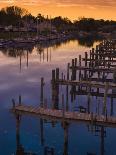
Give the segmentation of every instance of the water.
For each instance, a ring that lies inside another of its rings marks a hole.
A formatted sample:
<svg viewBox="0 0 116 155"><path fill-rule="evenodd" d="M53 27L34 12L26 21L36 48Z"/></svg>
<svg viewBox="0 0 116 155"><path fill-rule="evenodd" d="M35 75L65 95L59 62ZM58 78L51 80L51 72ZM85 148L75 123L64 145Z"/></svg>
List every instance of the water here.
<svg viewBox="0 0 116 155"><path fill-rule="evenodd" d="M115 128L99 126L99 131L96 135L92 130L92 125L82 122L66 124L63 125L61 122L56 122L43 120L38 117L26 115L21 116L20 123L16 126L16 116L9 110L12 106L12 97L17 103L19 95L23 96L22 97L22 101L24 104L37 106L40 105L40 78L44 76L45 82L45 91L44 95L50 107L52 97L51 94L51 86L50 82L51 78L51 70L59 67L61 72L66 72L67 63L71 61L71 59L77 57L80 53L84 58L84 52L89 51L91 47L79 45L79 42L73 40L65 43L49 46L46 48L45 44L42 49L39 44L34 47L30 47L28 54L26 49L22 50L17 49L18 54L14 54L15 49L1 50L0 55L0 120L0 155L14 155L12 154L22 155L27 152L32 152L38 155L43 155L48 153L44 152L48 149L53 151L55 155L94 155L116 155L116 150L115 146L116 140L116 132ZM76 105L81 105L86 106L87 98L86 96L77 96L75 101L72 104L70 101L70 95L69 98L69 109L73 110ZM102 102L103 98L99 98L91 97L92 105L91 107L94 112L96 111L96 102ZM61 96L64 92L65 95L65 87L60 87L60 96L59 103L61 103ZM110 114L110 99L108 99L108 105L109 109L108 111ZM99 42L95 42L93 45L94 48ZM20 130L18 130L18 125L20 124ZM114 109L116 108L114 103ZM22 56L19 54L22 53Z"/></svg>

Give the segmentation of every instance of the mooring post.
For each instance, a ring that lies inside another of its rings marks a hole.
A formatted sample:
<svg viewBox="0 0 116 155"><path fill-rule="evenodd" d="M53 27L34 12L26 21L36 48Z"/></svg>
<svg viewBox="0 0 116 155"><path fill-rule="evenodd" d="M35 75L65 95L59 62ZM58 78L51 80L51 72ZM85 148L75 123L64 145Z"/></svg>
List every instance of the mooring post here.
<svg viewBox="0 0 116 155"><path fill-rule="evenodd" d="M87 62L88 56L87 52L85 52L85 66L87 66Z"/></svg>
<svg viewBox="0 0 116 155"><path fill-rule="evenodd" d="M94 62L94 48L92 48L92 59Z"/></svg>
<svg viewBox="0 0 116 155"><path fill-rule="evenodd" d="M79 66L81 66L81 55L79 55Z"/></svg>
<svg viewBox="0 0 116 155"><path fill-rule="evenodd" d="M44 107L46 110L47 106L47 98L45 98L44 101Z"/></svg>
<svg viewBox="0 0 116 155"><path fill-rule="evenodd" d="M56 80L59 80L59 68L56 68Z"/></svg>
<svg viewBox="0 0 116 155"><path fill-rule="evenodd" d="M21 95L19 95L19 104L20 106L22 101L21 100Z"/></svg>
<svg viewBox="0 0 116 155"><path fill-rule="evenodd" d="M12 99L13 108L15 108L15 101L16 100Z"/></svg>
<svg viewBox="0 0 116 155"><path fill-rule="evenodd" d="M75 71L74 66L75 62L74 64L74 59L72 59L72 79L70 80L74 80L74 71L75 73L74 69Z"/></svg>
<svg viewBox="0 0 116 155"><path fill-rule="evenodd" d="M61 78L63 81L63 76L64 76L62 71Z"/></svg>
<svg viewBox="0 0 116 155"><path fill-rule="evenodd" d="M69 80L69 75L70 63L68 63L67 68L67 80Z"/></svg>
<svg viewBox="0 0 116 155"><path fill-rule="evenodd" d="M91 52L92 53L90 49L90 62L91 64L91 60L92 58L91 55L92 56Z"/></svg>
<svg viewBox="0 0 116 155"><path fill-rule="evenodd" d="M55 70L52 70L52 82L55 82L56 78L55 80Z"/></svg>
<svg viewBox="0 0 116 155"><path fill-rule="evenodd" d="M44 95L44 86L45 82L44 84L44 78L42 76L41 81L41 88L40 101L40 106L43 107L43 103Z"/></svg>
<svg viewBox="0 0 116 155"><path fill-rule="evenodd" d="M75 58L75 64L74 64L76 68L77 64L77 58Z"/></svg>

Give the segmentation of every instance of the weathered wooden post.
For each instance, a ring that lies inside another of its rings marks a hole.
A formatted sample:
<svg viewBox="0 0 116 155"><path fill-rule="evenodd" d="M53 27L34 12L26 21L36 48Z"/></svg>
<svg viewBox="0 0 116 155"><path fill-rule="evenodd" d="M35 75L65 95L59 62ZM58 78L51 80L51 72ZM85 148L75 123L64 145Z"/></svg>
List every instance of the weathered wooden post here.
<svg viewBox="0 0 116 155"><path fill-rule="evenodd" d="M44 101L44 107L46 110L47 106L47 98L45 98Z"/></svg>
<svg viewBox="0 0 116 155"><path fill-rule="evenodd" d="M56 68L56 80L59 80L59 68Z"/></svg>
<svg viewBox="0 0 116 155"><path fill-rule="evenodd" d="M95 59L96 63L95 64L96 67L98 64L98 55L99 49L98 51L99 48L97 44L96 48ZM96 62L96 60L97 60L97 61Z"/></svg>
<svg viewBox="0 0 116 155"><path fill-rule="evenodd" d="M79 55L79 66L81 66L81 55ZM79 82L81 78L81 70L79 70Z"/></svg>
<svg viewBox="0 0 116 155"><path fill-rule="evenodd" d="M87 66L88 55L86 51L85 54L85 66Z"/></svg>
<svg viewBox="0 0 116 155"><path fill-rule="evenodd" d="M65 79L63 78L64 76L62 71L61 78L63 80Z"/></svg>
<svg viewBox="0 0 116 155"><path fill-rule="evenodd" d="M59 82L58 84L59 76L59 68L56 68L56 70L53 70L52 73L52 80L53 78L52 82L53 80L52 85L52 99L53 105L53 109L58 109L59 99ZM63 80L63 79L62 78L62 80ZM56 84L56 82L57 82L57 83Z"/></svg>
<svg viewBox="0 0 116 155"><path fill-rule="evenodd" d="M21 95L19 95L19 105L23 104L20 102L22 102L21 99Z"/></svg>
<svg viewBox="0 0 116 155"><path fill-rule="evenodd" d="M69 75L70 63L68 63L67 68L67 80L69 80Z"/></svg>
<svg viewBox="0 0 116 155"><path fill-rule="evenodd" d="M79 66L81 66L81 55L79 55Z"/></svg>
<svg viewBox="0 0 116 155"><path fill-rule="evenodd" d="M95 62L94 57L94 48L92 48L92 68L94 65L94 60Z"/></svg>
<svg viewBox="0 0 116 155"><path fill-rule="evenodd" d="M74 67L75 67L74 59L72 59L72 79L70 80L74 80L74 79L75 74L74 76L75 72L74 69L75 71Z"/></svg>
<svg viewBox="0 0 116 155"><path fill-rule="evenodd" d="M45 82L44 84L44 78L42 76L41 81L41 88L40 101L40 106L43 107L43 103L44 95L44 86Z"/></svg>
<svg viewBox="0 0 116 155"><path fill-rule="evenodd" d="M90 51L90 67L91 65L92 53L90 49Z"/></svg>
<svg viewBox="0 0 116 155"><path fill-rule="evenodd" d="M56 79L55 76L55 70L52 70L52 82L54 83Z"/></svg>
<svg viewBox="0 0 116 155"><path fill-rule="evenodd" d="M74 65L76 68L77 64L77 58L75 58L74 61Z"/></svg>
<svg viewBox="0 0 116 155"><path fill-rule="evenodd" d="M15 108L15 101L16 100L12 99L13 109Z"/></svg>
<svg viewBox="0 0 116 155"><path fill-rule="evenodd" d="M87 80L87 70L85 68L84 73L84 80Z"/></svg>

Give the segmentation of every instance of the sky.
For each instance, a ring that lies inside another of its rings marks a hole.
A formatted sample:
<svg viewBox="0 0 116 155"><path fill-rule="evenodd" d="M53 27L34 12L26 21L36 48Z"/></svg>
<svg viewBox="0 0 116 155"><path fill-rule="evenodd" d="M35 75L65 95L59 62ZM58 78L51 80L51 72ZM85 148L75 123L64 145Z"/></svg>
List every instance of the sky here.
<svg viewBox="0 0 116 155"><path fill-rule="evenodd" d="M40 13L46 16L48 15L52 17L59 16L67 17L72 20L75 20L79 18L80 17L86 17L90 18L101 19L116 20L116 0L77 0L0 0L0 8L14 5L25 8L32 14L36 16L39 12Z"/></svg>

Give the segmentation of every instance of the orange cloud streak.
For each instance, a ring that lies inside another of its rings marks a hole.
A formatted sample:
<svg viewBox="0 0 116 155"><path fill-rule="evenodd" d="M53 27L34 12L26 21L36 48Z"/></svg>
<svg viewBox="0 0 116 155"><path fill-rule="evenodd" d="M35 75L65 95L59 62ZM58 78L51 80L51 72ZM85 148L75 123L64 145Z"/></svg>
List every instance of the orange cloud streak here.
<svg viewBox="0 0 116 155"><path fill-rule="evenodd" d="M34 15L36 15L39 13L40 13L44 15L51 15L52 17L61 15L59 16L67 17L73 20L76 19L81 16L88 17L90 17L98 19L105 19L116 20L116 16L114 16L116 13L116 1L114 0L93 0L85 1L87 0L19 0L0 0L0 8L7 6L16 5L25 8Z"/></svg>

